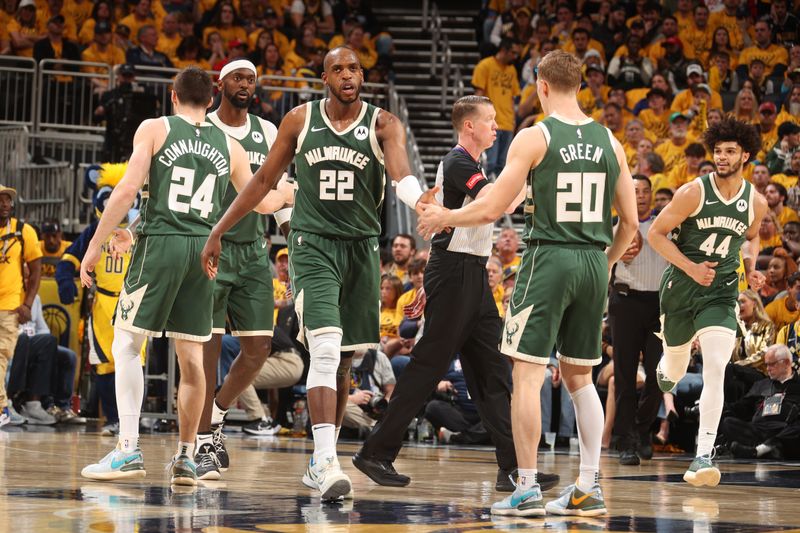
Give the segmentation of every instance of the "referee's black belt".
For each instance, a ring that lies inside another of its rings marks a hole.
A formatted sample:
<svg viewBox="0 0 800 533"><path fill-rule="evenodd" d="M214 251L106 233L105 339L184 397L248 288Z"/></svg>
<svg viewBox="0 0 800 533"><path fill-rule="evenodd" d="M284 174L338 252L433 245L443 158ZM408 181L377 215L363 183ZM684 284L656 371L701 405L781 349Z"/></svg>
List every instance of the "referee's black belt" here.
<svg viewBox="0 0 800 533"><path fill-rule="evenodd" d="M111 297L119 297L120 293L118 292L110 291L97 286L96 288L97 292L103 295Z"/></svg>
<svg viewBox="0 0 800 533"><path fill-rule="evenodd" d="M657 298L659 294L659 291L643 291L631 289L627 284L616 283L612 285L614 291L623 296L631 297L650 298Z"/></svg>
<svg viewBox="0 0 800 533"><path fill-rule="evenodd" d="M462 262L476 263L480 265L485 266L488 260L488 256L479 256L472 254L447 250L439 246L433 245L431 249L432 254L443 259L447 259L458 260Z"/></svg>

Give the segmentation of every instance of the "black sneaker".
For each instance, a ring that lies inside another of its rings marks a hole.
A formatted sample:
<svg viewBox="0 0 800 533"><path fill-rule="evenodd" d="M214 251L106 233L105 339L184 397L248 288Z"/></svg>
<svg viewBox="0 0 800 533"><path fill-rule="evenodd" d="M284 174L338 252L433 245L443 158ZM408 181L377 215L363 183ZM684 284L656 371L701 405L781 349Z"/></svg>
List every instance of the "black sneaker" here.
<svg viewBox="0 0 800 533"><path fill-rule="evenodd" d="M640 465L640 459L635 450L629 448L624 450L620 453L619 460L619 465L624 465L633 466Z"/></svg>
<svg viewBox="0 0 800 533"><path fill-rule="evenodd" d="M229 467L229 456L224 442L227 437L222 430L224 424L220 424L214 428L212 425L213 437L213 444L220 472L225 472Z"/></svg>
<svg viewBox="0 0 800 533"><path fill-rule="evenodd" d="M203 444L198 450L194 457L194 461L196 465L197 478L203 480L218 480L221 476L217 457L212 444Z"/></svg>
<svg viewBox="0 0 800 533"><path fill-rule="evenodd" d="M407 486L410 482L410 477L400 474L395 470L391 461L385 460L380 460L364 456L361 452L357 452L352 458L353 465L379 485L386 486L402 487Z"/></svg>
<svg viewBox="0 0 800 533"><path fill-rule="evenodd" d="M502 469L498 469L496 481L495 490L499 492L512 492L516 489L515 481L519 471L515 468L510 472ZM537 473L537 482L542 492L549 490L556 486L560 480L560 476L556 474L541 473Z"/></svg>
<svg viewBox="0 0 800 533"><path fill-rule="evenodd" d="M735 458L748 458L752 459L757 457L757 452L755 447L743 444L736 441L733 441L730 446L730 450L732 454Z"/></svg>
<svg viewBox="0 0 800 533"><path fill-rule="evenodd" d="M647 460L651 460L653 456L652 436L648 433L647 433L640 436L640 441L638 449L638 454L642 459Z"/></svg>
<svg viewBox="0 0 800 533"><path fill-rule="evenodd" d="M278 434L282 427L269 417L266 418L258 419L248 423L242 428L245 433L257 436L272 436Z"/></svg>

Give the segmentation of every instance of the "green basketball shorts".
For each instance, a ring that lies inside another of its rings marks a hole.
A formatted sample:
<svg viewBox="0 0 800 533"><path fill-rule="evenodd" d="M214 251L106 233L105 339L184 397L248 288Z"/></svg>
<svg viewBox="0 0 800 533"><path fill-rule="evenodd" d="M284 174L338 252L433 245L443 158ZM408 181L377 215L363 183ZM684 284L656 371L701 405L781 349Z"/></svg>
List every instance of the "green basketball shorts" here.
<svg viewBox="0 0 800 533"><path fill-rule="evenodd" d="M207 236L163 235L147 235L140 238L134 247L129 267L115 311L114 325L125 330L159 338L166 329L166 337L201 342L205 342L211 338L214 282L207 278L200 265L200 254L206 241Z"/></svg>
<svg viewBox="0 0 800 533"><path fill-rule="evenodd" d="M306 332L317 334L332 331L343 332L342 351L349 351L373 348L379 346L380 282L379 246L377 236L356 240L344 240L332 239L312 233L292 231L288 239L289 267L296 310L300 323L300 336L303 341Z"/></svg>
<svg viewBox="0 0 800 533"><path fill-rule="evenodd" d="M547 365L553 348L557 348L559 360L572 364L591 366L601 362L601 336L602 320L607 298L608 276L607 255L596 246L560 244L560 245L531 243L523 255L505 320L501 342L501 352L515 359Z"/></svg>
<svg viewBox="0 0 800 533"><path fill-rule="evenodd" d="M736 272L721 276L717 274L711 286L704 288L679 269L671 265L665 270L660 287L660 303L663 339L668 347L676 347L685 345L693 341L696 335L708 328L725 328L736 332L738 327L738 276Z"/></svg>
<svg viewBox="0 0 800 533"><path fill-rule="evenodd" d="M250 243L239 243L223 240L218 273L215 281L213 319L213 334L225 334L226 317L232 336L273 336L274 303L272 278L266 241L262 238Z"/></svg>

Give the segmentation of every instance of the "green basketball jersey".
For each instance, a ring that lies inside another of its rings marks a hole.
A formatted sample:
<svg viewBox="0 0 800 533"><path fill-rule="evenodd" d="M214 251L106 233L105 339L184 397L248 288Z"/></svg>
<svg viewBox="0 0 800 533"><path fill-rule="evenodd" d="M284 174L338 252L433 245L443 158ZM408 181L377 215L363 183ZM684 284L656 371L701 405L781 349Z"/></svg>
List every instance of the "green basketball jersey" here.
<svg viewBox="0 0 800 533"><path fill-rule="evenodd" d="M538 240L562 243L595 244L609 245L613 238L611 206L620 169L611 139L612 133L600 124L590 119L576 125L568 123L554 116L549 116L535 126L541 128L547 143L547 150L542 160L529 174L528 195L524 209L526 226L525 237L528 242Z"/></svg>
<svg viewBox="0 0 800 533"><path fill-rule="evenodd" d="M167 136L162 147L153 155L148 178L143 188L141 215L141 234L146 235L179 235L200 236L209 235L212 225L217 221L224 192L230 180L230 161L229 138L219 129L206 122L194 124L179 116L162 117L167 129Z"/></svg>
<svg viewBox="0 0 800 533"><path fill-rule="evenodd" d="M241 128L228 126L220 120L216 112L212 112L207 117L208 121L221 129L227 134L239 142L247 153L250 164L251 172L255 173L264 162L274 137L274 125L269 132L265 126L272 123L267 123L255 115L248 114L245 126ZM265 216L255 212L251 212L246 215L223 236L224 240L241 243L253 242L264 235L266 227ZM237 196L237 191L231 183L226 189L220 214L225 212Z"/></svg>
<svg viewBox="0 0 800 533"><path fill-rule="evenodd" d="M686 257L696 263L707 261L717 262L716 276L721 279L735 272L739 265L739 251L746 238L746 233L754 218L753 187L747 180L743 180L742 186L737 195L726 201L718 191L713 173L696 178L700 182L702 192L700 202L697 208L673 233L677 233L674 242Z"/></svg>
<svg viewBox="0 0 800 533"><path fill-rule="evenodd" d="M303 231L334 238L357 239L380 235L381 229L379 212L383 199L385 183L383 152L378 143L375 131L379 108L362 101L360 116L347 128L340 132L335 130L326 115L324 107L326 100L307 102L304 127L298 139L295 162L298 187L291 223L292 230Z"/></svg>

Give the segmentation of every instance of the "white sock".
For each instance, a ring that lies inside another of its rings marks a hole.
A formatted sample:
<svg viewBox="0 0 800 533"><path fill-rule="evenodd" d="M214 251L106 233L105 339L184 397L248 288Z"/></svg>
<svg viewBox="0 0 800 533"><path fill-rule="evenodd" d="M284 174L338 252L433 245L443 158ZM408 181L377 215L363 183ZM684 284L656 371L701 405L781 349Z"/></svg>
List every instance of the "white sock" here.
<svg viewBox="0 0 800 533"><path fill-rule="evenodd" d="M574 404L580 447L580 473L576 485L583 492L589 492L596 482L598 477L604 419L603 409L594 384L589 384L579 389L570 393Z"/></svg>
<svg viewBox="0 0 800 533"><path fill-rule="evenodd" d="M757 457L761 457L772 451L773 447L765 444L760 444L756 446L756 451Z"/></svg>
<svg viewBox="0 0 800 533"><path fill-rule="evenodd" d="M538 469L518 469L518 478L517 487L523 490L527 490L532 488L537 482L537 477Z"/></svg>
<svg viewBox="0 0 800 533"><path fill-rule="evenodd" d="M204 444L207 444L213 446L213 432L198 432L196 439L196 449L200 449Z"/></svg>
<svg viewBox="0 0 800 533"><path fill-rule="evenodd" d="M221 424L224 422L224 418L226 414L228 409L224 409L218 405L217 401L215 398L212 405L212 410L211 425L216 426Z"/></svg>
<svg viewBox="0 0 800 533"><path fill-rule="evenodd" d="M325 457L336 456L336 445L335 440L336 434L334 424L317 424L312 427L312 431L315 448L314 451L314 457L315 463L320 461Z"/></svg>
<svg viewBox="0 0 800 533"><path fill-rule="evenodd" d="M115 363L115 379L116 397L120 426L120 434L119 441L124 451L131 451L138 447L139 429L139 421L144 391L144 381L140 355L141 347L145 340L144 335L129 332L118 328L114 328L114 339L112 343L112 351Z"/></svg>
<svg viewBox="0 0 800 533"><path fill-rule="evenodd" d="M696 456L709 455L713 450L724 402L724 383L725 367L731 356L735 343L735 333L731 330L719 328L704 332L699 336L701 349L703 356L703 387L699 402L699 419L698 442Z"/></svg>
<svg viewBox="0 0 800 533"><path fill-rule="evenodd" d="M177 454L175 455L179 456L184 455L192 458L195 445L191 442L185 442L179 441L178 445Z"/></svg>

